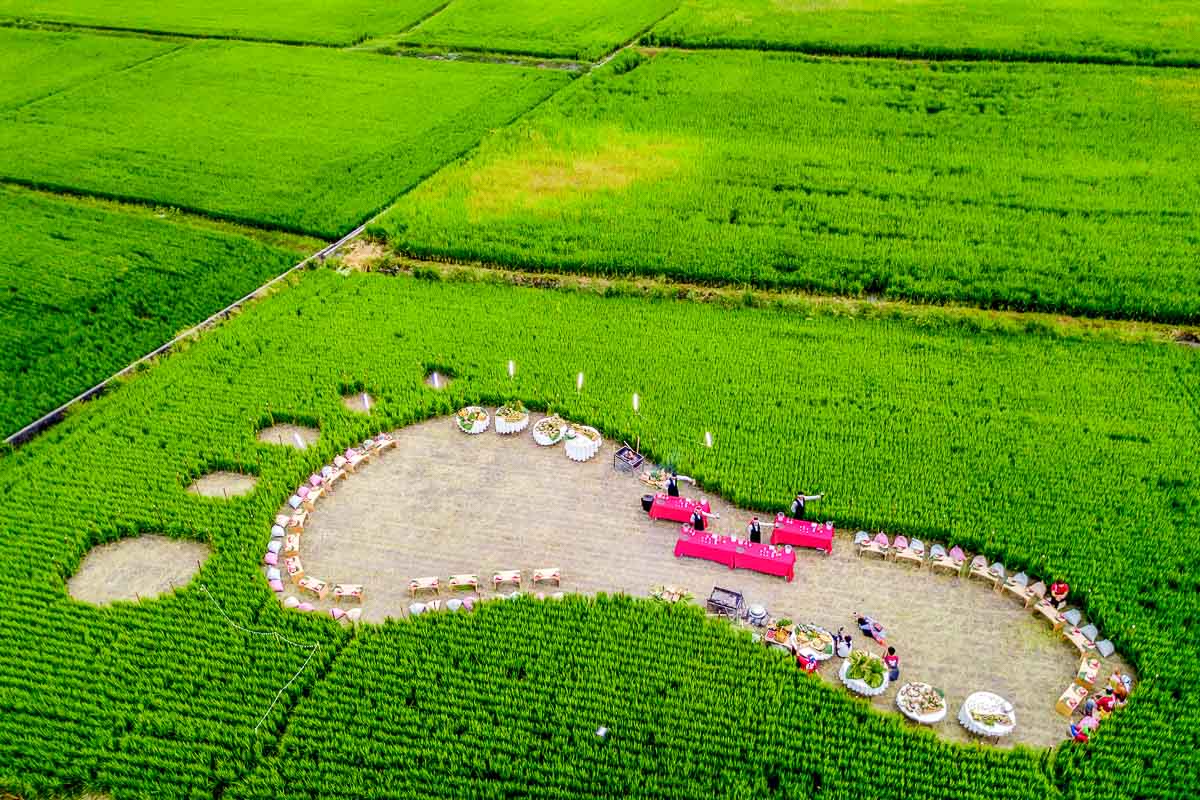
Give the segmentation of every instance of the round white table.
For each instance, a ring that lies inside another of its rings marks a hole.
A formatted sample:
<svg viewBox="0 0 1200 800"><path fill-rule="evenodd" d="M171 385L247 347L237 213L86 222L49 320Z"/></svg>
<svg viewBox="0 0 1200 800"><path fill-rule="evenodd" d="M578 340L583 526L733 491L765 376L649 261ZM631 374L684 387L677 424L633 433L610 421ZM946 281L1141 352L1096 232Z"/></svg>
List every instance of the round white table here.
<svg viewBox="0 0 1200 800"><path fill-rule="evenodd" d="M1015 727L1015 714L1012 704L1000 696L990 692L976 692L969 696L960 709L958 716L959 723L967 730L980 736L999 738L1011 734ZM1000 721L988 724L980 722L971 715L972 711L988 714L1007 714L1008 722Z"/></svg>
<svg viewBox="0 0 1200 800"><path fill-rule="evenodd" d="M852 691L858 694L872 697L880 695L888 688L889 681L885 670L881 684L877 687L872 687L863 680L848 678L847 676L850 666L850 660L844 660L839 672L839 677L845 686Z"/></svg>
<svg viewBox="0 0 1200 800"><path fill-rule="evenodd" d="M896 699L898 708L904 716L920 724L933 725L945 719L948 707L942 694L943 703L940 709L932 712L918 713L911 711L902 704L901 698L905 691L911 688L916 691L937 691L933 686L924 683L917 682L904 684L898 691Z"/></svg>

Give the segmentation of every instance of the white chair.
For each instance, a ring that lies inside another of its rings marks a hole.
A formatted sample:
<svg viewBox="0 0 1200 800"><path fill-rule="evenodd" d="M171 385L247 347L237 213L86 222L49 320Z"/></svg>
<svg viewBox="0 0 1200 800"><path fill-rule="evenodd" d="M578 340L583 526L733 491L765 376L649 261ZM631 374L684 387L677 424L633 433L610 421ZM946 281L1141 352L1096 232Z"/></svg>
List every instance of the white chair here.
<svg viewBox="0 0 1200 800"><path fill-rule="evenodd" d="M1106 658L1112 656L1115 651L1115 648L1111 641L1106 639L1107 640L1101 640L1096 642L1096 649L1100 656Z"/></svg>

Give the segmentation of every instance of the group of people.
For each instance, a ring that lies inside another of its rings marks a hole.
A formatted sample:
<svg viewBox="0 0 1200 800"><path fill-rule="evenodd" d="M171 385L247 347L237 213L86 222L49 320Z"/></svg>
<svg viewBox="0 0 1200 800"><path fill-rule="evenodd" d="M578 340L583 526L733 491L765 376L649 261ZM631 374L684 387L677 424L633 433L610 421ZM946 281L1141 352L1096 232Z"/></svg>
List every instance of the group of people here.
<svg viewBox="0 0 1200 800"><path fill-rule="evenodd" d="M885 629L877 622L868 616L855 613L856 623L862 633L887 649L881 658L888 670L888 680L893 683L899 679L899 658L894 647L887 645ZM833 636L834 654L841 658L848 658L853 649L852 636L842 627ZM814 665L809 663L812 659L803 653L797 653L797 665L810 671Z"/></svg>
<svg viewBox="0 0 1200 800"><path fill-rule="evenodd" d="M1083 716L1079 721L1070 723L1069 735L1075 742L1086 743L1089 739L1090 735L1109 714L1126 703L1132 686L1132 679L1118 670L1114 670L1103 693L1087 699L1083 705Z"/></svg>
<svg viewBox="0 0 1200 800"><path fill-rule="evenodd" d="M773 527L774 523L762 522L758 516L753 516L747 526L746 531L746 538L753 543L762 543L762 527ZM791 511L792 517L798 519L803 518L806 503L821 499L823 495L807 495L797 493L791 505ZM719 518L719 515L705 512L696 506L692 512L689 523L695 531L702 532L706 530L708 517ZM669 497L679 497L678 482L682 481L695 484L694 479L673 472L666 478L666 489Z"/></svg>

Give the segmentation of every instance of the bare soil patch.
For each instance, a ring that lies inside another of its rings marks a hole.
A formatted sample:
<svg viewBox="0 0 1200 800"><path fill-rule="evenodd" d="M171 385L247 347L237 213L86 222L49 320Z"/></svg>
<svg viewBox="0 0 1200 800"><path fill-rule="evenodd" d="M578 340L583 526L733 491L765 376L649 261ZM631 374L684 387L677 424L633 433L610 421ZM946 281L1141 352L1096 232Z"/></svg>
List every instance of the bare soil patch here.
<svg viewBox="0 0 1200 800"><path fill-rule="evenodd" d="M68 593L77 600L94 604L105 604L120 600L144 600L186 586L210 552L209 547L203 543L149 534L134 538L128 538L95 547L84 558L77 572L67 582Z"/></svg>
<svg viewBox="0 0 1200 800"><path fill-rule="evenodd" d="M209 497L227 498L247 494L253 491L258 481L257 477L240 473L225 471L216 471L202 476L195 480L186 490L191 493Z"/></svg>
<svg viewBox="0 0 1200 800"><path fill-rule="evenodd" d="M270 444L292 447L303 450L318 440L320 434L318 429L286 423L280 423L260 430L257 435L258 441Z"/></svg>
<svg viewBox="0 0 1200 800"><path fill-rule="evenodd" d="M364 392L350 394L343 396L343 405L350 411L363 414L369 414L371 409L374 405L374 398L370 395Z"/></svg>
<svg viewBox="0 0 1200 800"><path fill-rule="evenodd" d="M357 239L352 243L347 251L338 257L345 266L358 271L370 271L387 256L387 250L383 244L363 239Z"/></svg>
<svg viewBox="0 0 1200 800"><path fill-rule="evenodd" d="M612 470L613 444L606 441L597 456L582 465L568 460L562 446L539 448L528 434L467 436L458 431L449 417L397 430L397 448L358 470L318 505L303 534L300 554L307 574L327 581L365 584L364 621L402 616L411 602L407 582L415 577L477 572L485 585L496 570L561 567L564 592L620 591L645 597L660 583L686 586L702 603L715 585L741 591L749 603L762 603L773 615L851 631L856 647L878 648L856 632L854 611L870 614L884 623L901 659L901 684L909 680L927 681L945 690L950 714L934 730L948 738L964 741L969 737L954 721L960 704L974 690L994 690L1014 703L1019 727L1013 741L1049 747L1065 738L1068 721L1053 710L1060 692L1071 682L1079 661L1076 651L1011 597L998 595L982 583L852 554L851 531L838 531L832 556L799 550L795 582L672 555L679 524L651 521L641 508L640 497L651 490L634 477ZM708 494L713 510L722 516L712 527L720 532L743 532L751 514ZM871 704L880 711L895 713L895 684ZM837 680L840 658L823 663L819 674L843 690ZM1116 656L1104 664L1103 678L1115 667L1132 671ZM522 591L553 593L554 586L531 588L527 582ZM331 598L315 604L323 610L334 606ZM684 494L705 494L687 486ZM442 598L463 595L442 590ZM481 585L484 598L495 594Z"/></svg>

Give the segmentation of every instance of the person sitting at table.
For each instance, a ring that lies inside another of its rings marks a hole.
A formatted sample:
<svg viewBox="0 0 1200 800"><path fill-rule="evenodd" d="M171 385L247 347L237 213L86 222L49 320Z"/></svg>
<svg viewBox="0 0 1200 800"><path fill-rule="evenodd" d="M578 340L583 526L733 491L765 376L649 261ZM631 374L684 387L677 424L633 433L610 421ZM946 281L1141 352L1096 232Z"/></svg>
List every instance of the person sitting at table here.
<svg viewBox="0 0 1200 800"><path fill-rule="evenodd" d="M1122 704L1128 700L1131 680L1127 676L1123 675L1115 668L1109 679L1109 684L1112 688L1118 704Z"/></svg>
<svg viewBox="0 0 1200 800"><path fill-rule="evenodd" d="M1103 696L1097 698L1096 705L1101 719L1104 718L1113 711L1116 706L1116 698L1111 687L1107 687Z"/></svg>
<svg viewBox="0 0 1200 800"><path fill-rule="evenodd" d="M793 501L791 505L791 516L796 519L801 519L804 515L806 502L810 501L814 501L822 499L823 495L821 494L809 496L802 493L798 493Z"/></svg>
<svg viewBox="0 0 1200 800"><path fill-rule="evenodd" d="M1061 611L1066 605L1066 599L1069 593L1069 585L1065 582L1057 581L1051 584L1050 591L1052 602L1057 609Z"/></svg>
<svg viewBox="0 0 1200 800"><path fill-rule="evenodd" d="M899 676L899 660L894 647L889 646L886 654L883 658L884 665L889 669L888 678L889 682L894 682L898 680Z"/></svg>
<svg viewBox="0 0 1200 800"><path fill-rule="evenodd" d="M1096 709L1096 703L1095 699L1088 697L1085 702L1083 708L1083 716L1085 717L1094 716Z"/></svg>
<svg viewBox="0 0 1200 800"><path fill-rule="evenodd" d="M861 632L865 635L870 637L880 645L886 647L887 645L885 629L879 623L868 616L860 615L855 611L856 620Z"/></svg>
<svg viewBox="0 0 1200 800"><path fill-rule="evenodd" d="M1087 729L1081 723L1071 723L1069 727L1069 734L1071 739L1076 742L1083 743L1087 743L1089 739Z"/></svg>

